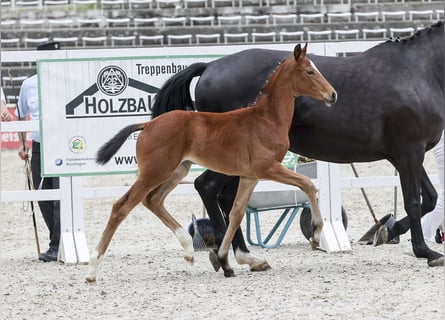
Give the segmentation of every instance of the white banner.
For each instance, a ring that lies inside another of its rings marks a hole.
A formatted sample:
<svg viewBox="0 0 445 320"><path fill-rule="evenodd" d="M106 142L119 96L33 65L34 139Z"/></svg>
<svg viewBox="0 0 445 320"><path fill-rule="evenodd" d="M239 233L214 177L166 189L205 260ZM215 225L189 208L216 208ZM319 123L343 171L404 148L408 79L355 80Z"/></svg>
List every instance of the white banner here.
<svg viewBox="0 0 445 320"><path fill-rule="evenodd" d="M132 173L138 171L135 155L135 143L139 132L132 134L112 159L104 166L97 165L95 161L97 150L121 129L130 124L145 122L151 120L151 108L155 95L164 82L176 73L196 62L208 62L221 56L200 55L191 56L143 57L98 58L90 59L55 59L38 61L38 74L40 95L42 172L44 176L65 176L113 173Z"/></svg>

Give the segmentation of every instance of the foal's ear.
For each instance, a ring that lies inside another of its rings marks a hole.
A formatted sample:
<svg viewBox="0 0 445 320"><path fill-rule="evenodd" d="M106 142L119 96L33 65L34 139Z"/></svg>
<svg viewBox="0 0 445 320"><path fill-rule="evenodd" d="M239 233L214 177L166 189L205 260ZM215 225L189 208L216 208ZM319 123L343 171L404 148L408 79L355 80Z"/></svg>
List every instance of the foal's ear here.
<svg viewBox="0 0 445 320"><path fill-rule="evenodd" d="M301 54L301 45L299 44L297 44L294 49L294 57L296 61L298 60Z"/></svg>
<svg viewBox="0 0 445 320"><path fill-rule="evenodd" d="M307 43L306 43L303 49L302 49L300 44L297 44L294 49L294 56L295 60L298 60L300 57L302 53L304 57L306 54L307 47Z"/></svg>

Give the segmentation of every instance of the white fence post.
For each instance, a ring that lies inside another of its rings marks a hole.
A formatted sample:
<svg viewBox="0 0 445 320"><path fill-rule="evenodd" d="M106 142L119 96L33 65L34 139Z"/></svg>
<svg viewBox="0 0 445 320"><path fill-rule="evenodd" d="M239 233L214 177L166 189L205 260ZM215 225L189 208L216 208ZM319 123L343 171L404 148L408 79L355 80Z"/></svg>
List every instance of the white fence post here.
<svg viewBox="0 0 445 320"><path fill-rule="evenodd" d="M319 183L318 199L320 208L324 223L320 241L320 248L329 252L348 251L352 250L344 227L342 221L341 206L340 177L339 169L337 164L329 163L321 161L317 161L317 175Z"/></svg>

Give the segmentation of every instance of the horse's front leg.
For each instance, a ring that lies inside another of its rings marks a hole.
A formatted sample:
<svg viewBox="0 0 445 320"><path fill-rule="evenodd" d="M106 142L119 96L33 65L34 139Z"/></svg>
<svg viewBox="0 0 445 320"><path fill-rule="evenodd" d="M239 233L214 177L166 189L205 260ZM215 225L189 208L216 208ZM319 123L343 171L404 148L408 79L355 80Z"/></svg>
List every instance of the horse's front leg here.
<svg viewBox="0 0 445 320"><path fill-rule="evenodd" d="M226 227L229 223L229 214L232 208L238 187L239 177L228 176L208 170L195 179L195 187L200 195L212 224L215 234L216 242L218 249L226 232ZM270 269L270 266L266 260L255 256L247 248L241 228L238 228L232 241L232 245L236 260L240 264L248 264L251 271L264 271ZM221 268L217 255L217 251L212 250L209 254L210 261L216 272Z"/></svg>
<svg viewBox="0 0 445 320"><path fill-rule="evenodd" d="M286 168L281 163L277 162L267 170L262 178L282 183L299 187L307 195L311 208L313 231L313 235L310 241L312 249L318 248L319 246L323 225L323 221L318 204L316 194L316 190L315 186L309 178Z"/></svg>
<svg viewBox="0 0 445 320"><path fill-rule="evenodd" d="M233 205L232 209L229 215L229 224L227 230L220 247L218 251L218 259L224 271L224 277L234 277L234 272L228 262L228 254L231 243L236 232L240 225L245 214L248 202L253 191L255 187L258 182L258 179L252 178L240 177L238 188Z"/></svg>

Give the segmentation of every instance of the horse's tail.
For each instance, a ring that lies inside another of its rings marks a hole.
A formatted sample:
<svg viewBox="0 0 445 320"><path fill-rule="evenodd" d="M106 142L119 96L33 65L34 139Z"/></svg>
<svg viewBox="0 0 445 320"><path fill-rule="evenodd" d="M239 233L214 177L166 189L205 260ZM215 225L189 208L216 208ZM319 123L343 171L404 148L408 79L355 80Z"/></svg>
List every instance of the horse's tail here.
<svg viewBox="0 0 445 320"><path fill-rule="evenodd" d="M141 123L139 124L133 124L123 128L110 140L103 145L98 151L96 155L96 163L102 165L107 163L116 152L117 152L127 139L130 134L136 131L144 129L145 123Z"/></svg>
<svg viewBox="0 0 445 320"><path fill-rule="evenodd" d="M195 63L180 72L176 74L166 81L157 94L152 109L152 119L164 113L174 110L196 110L190 94L190 83L194 77L202 75L209 63Z"/></svg>

